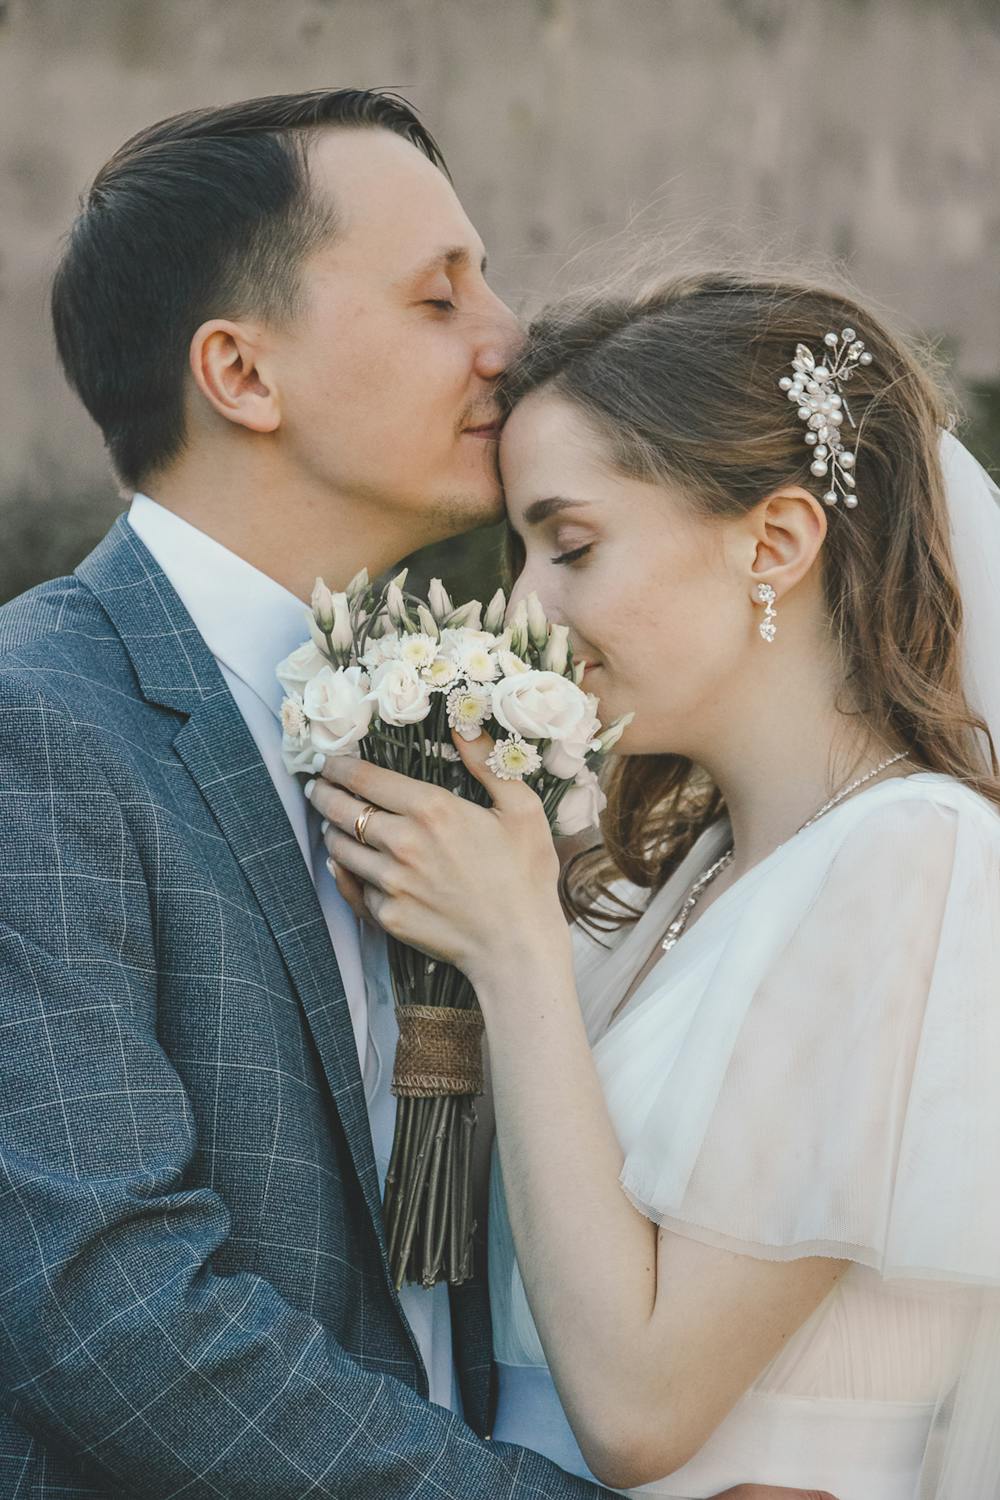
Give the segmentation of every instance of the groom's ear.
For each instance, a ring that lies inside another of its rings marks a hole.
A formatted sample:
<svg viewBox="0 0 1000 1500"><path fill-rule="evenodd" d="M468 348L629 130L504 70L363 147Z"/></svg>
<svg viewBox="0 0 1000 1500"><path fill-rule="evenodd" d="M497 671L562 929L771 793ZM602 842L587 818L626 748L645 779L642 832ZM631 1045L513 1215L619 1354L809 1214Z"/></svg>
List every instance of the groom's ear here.
<svg viewBox="0 0 1000 1500"><path fill-rule="evenodd" d="M196 386L213 409L226 420L256 432L274 432L280 424L280 407L276 389L266 370L266 357L253 326L215 318L202 324L193 337L190 348L190 367Z"/></svg>

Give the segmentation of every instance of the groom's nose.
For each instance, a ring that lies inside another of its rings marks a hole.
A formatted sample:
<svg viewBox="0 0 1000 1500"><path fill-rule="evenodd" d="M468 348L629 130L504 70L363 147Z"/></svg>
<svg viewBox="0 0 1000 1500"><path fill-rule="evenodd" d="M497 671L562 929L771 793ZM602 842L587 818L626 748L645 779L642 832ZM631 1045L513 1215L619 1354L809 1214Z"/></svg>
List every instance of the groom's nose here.
<svg viewBox="0 0 1000 1500"><path fill-rule="evenodd" d="M497 316L492 326L478 345L475 361L475 373L485 380L496 380L505 370L524 343L525 335L515 314L497 297Z"/></svg>

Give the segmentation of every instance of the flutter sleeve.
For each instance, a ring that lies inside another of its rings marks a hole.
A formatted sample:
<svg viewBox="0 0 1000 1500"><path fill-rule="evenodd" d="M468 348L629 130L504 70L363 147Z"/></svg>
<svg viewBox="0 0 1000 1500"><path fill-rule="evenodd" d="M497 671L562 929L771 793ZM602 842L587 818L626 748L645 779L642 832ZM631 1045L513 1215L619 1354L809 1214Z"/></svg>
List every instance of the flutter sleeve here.
<svg viewBox="0 0 1000 1500"><path fill-rule="evenodd" d="M819 1254L858 1261L886 1277L945 1283L978 1307L960 1383L941 1419L921 1497L1000 1496L1000 817L986 800L944 777L924 776L887 784L784 846L741 902L735 887L687 933L664 965L662 994L651 993L610 1049L628 1048L632 1069L603 1056L607 1095L625 1153L621 1184L640 1211L667 1228L737 1252L776 1260Z"/></svg>
<svg viewBox="0 0 1000 1500"><path fill-rule="evenodd" d="M620 1039L633 1061L608 1079L609 1104L625 1108L623 1185L637 1206L653 1220L759 1256L782 1258L819 1254L855 1259L886 1274L1000 1283L1000 1086L1000 819L983 800L957 787L955 796L885 796L820 834L819 824L767 874L713 943L710 923L724 912L706 911L697 963L684 955L687 934L664 965L662 1008L651 994ZM670 1038L671 967L678 960L677 1004L686 1004L685 987L697 984L697 1002L679 1045ZM671 1054L656 1055L658 1034Z"/></svg>

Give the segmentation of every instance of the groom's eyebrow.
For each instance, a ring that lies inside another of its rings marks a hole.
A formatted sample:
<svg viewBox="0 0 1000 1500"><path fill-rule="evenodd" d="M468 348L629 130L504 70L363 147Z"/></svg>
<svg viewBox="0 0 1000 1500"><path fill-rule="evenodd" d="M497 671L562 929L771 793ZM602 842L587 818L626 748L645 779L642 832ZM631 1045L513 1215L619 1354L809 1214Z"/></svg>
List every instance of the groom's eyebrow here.
<svg viewBox="0 0 1000 1500"><path fill-rule="evenodd" d="M568 508L587 507L591 502L568 497L552 496L532 502L524 511L523 519L526 524L532 526L538 525L558 513Z"/></svg>
<svg viewBox="0 0 1000 1500"><path fill-rule="evenodd" d="M416 282L441 269L468 269L473 263L474 257L467 247L453 247L443 249L437 252L412 273L412 280ZM488 259L484 252L478 266L483 275L487 273Z"/></svg>

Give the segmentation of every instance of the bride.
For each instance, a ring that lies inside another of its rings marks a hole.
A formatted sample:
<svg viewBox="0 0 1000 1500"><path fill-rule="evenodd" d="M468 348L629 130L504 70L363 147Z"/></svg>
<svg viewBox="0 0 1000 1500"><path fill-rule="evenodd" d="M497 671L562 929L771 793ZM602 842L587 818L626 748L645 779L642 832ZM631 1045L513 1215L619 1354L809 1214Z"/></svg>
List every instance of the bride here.
<svg viewBox="0 0 1000 1500"><path fill-rule="evenodd" d="M486 1022L498 1120L490 1215L490 1281L501 1390L494 1437L533 1447L615 1489L700 1498L747 1479L830 1490L842 1500L986 1500L1000 1493L1000 1090L1000 786L988 724L1000 725L1000 516L984 472L948 433L944 401L912 352L854 299L804 283L708 275L677 280L643 297L557 310L537 324L511 381L501 460L511 522L524 557L516 595L536 589L551 616L565 622L604 721L635 709L608 786L600 846L571 860L561 874L539 801L525 785L493 779L484 742L457 745L494 797L490 811L354 760L332 759L312 792L345 895L397 937L459 964L476 987ZM362 848L351 836L360 800L377 804Z"/></svg>

